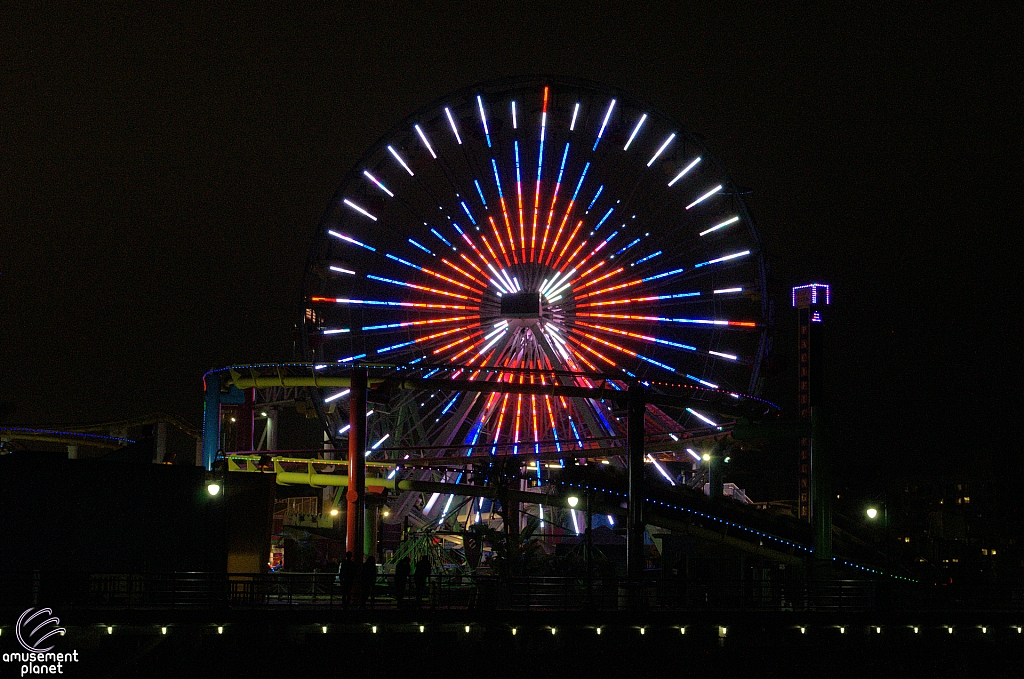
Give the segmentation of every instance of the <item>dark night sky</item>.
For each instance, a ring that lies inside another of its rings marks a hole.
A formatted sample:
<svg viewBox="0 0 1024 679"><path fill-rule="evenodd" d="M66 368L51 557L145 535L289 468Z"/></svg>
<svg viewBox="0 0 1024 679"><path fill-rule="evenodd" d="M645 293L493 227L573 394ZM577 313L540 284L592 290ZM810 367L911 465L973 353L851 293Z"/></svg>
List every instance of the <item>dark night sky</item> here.
<svg viewBox="0 0 1024 679"><path fill-rule="evenodd" d="M794 12L623 3L617 11L593 11L588 5L432 3L412 12L402 4L376 3L359 9L291 10L277 15L209 10L199 13L108 3L84 3L84 10L0 9L0 102L0 400L8 406L3 424L37 424L122 418L164 409L200 421L202 372L232 363L291 359L291 327L299 307L302 272L318 216L354 162L374 141L419 107L470 83L519 74L554 73L590 79L626 90L671 114L705 139L738 184L753 190L748 204L768 247L778 304L781 374L769 394L790 405L795 342L787 292L790 285L816 279L834 284L830 381L836 390L840 455L854 474L883 459L910 471L994 452L1016 456L1005 422L1020 420L1021 347L1011 325L1021 311L1015 197L1021 182L1020 16L944 4L904 13L850 4L842 12L813 6Z"/></svg>

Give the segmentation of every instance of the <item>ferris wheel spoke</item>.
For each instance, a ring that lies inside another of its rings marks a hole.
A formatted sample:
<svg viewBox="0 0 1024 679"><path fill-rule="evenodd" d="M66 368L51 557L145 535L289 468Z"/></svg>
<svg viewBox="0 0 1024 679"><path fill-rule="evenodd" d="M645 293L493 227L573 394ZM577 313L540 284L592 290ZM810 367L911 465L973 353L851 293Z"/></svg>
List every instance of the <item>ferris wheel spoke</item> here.
<svg viewBox="0 0 1024 679"><path fill-rule="evenodd" d="M579 317L606 319L616 322L633 321L646 321L659 323L683 324L689 327L712 329L728 328L747 329L753 329L759 327L757 323L752 321L739 321L720 319L711 319L633 315L629 314L617 314L585 312L575 314Z"/></svg>
<svg viewBox="0 0 1024 679"><path fill-rule="evenodd" d="M317 273L308 277L309 329L318 335L313 359L347 365L376 360L423 367L422 376L546 385L555 383L625 388L627 379L688 382L706 388L753 383L766 329L763 259L756 234L736 191L706 149L680 126L630 99L581 86L534 82L503 87L487 87L458 95L404 123L371 152L339 192L325 218L315 250ZM418 399L427 418L420 436L465 447L478 440L495 453L594 448L587 438L617 435L623 427L601 402L536 394L492 394L480 399L449 392L443 399ZM707 425L686 411L648 412L656 431ZM605 375L603 380L573 373Z"/></svg>

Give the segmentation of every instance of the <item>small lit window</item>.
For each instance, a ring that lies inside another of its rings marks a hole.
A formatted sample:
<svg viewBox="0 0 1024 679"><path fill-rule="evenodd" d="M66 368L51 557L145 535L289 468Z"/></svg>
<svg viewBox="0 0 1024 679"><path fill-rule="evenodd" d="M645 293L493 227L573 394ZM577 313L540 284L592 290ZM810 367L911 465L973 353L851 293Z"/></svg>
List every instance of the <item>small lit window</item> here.
<svg viewBox="0 0 1024 679"><path fill-rule="evenodd" d="M958 563L958 559L957 558L953 558L952 561L954 563Z"/></svg>
<svg viewBox="0 0 1024 679"><path fill-rule="evenodd" d="M994 549L993 548L990 552L991 555L994 556L996 555L996 550Z"/></svg>
<svg viewBox="0 0 1024 679"><path fill-rule="evenodd" d="M987 556L989 552L989 550L985 548L982 548L981 551L982 555L986 555Z"/></svg>
<svg viewBox="0 0 1024 679"><path fill-rule="evenodd" d="M909 543L910 541L910 537L905 537L904 540L905 543Z"/></svg>
<svg viewBox="0 0 1024 679"><path fill-rule="evenodd" d="M963 499L963 503L965 504L969 504L970 500L970 498L969 496L965 496Z"/></svg>

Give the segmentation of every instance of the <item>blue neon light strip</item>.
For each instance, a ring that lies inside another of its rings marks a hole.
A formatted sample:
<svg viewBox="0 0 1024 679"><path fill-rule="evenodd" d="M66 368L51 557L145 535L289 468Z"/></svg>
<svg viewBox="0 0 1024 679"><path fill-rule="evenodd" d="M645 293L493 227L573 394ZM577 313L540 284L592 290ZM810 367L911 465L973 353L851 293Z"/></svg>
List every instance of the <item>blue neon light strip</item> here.
<svg viewBox="0 0 1024 679"><path fill-rule="evenodd" d="M415 287L411 284L396 280L377 276L371 274L367 274L366 277L369 279L393 284L405 287Z"/></svg>
<svg viewBox="0 0 1024 679"><path fill-rule="evenodd" d="M475 445L478 439L482 429L483 422L481 421L476 424L473 428L470 433L467 437L467 443L471 446ZM471 449L467 451L467 456L469 456L473 453ZM461 479L461 473L460 476Z"/></svg>
<svg viewBox="0 0 1024 679"><path fill-rule="evenodd" d="M455 248L447 239L434 228L431 228L430 231L443 242L454 250Z"/></svg>
<svg viewBox="0 0 1024 679"><path fill-rule="evenodd" d="M639 354L636 354L636 357L644 361L651 363L671 372L676 373L678 372L670 366Z"/></svg>
<svg viewBox="0 0 1024 679"><path fill-rule="evenodd" d="M622 318L646 320L658 322L671 322L685 324L693 324L718 325L727 326L734 322L726 320L700 319L674 318L647 316L619 316L614 314L588 313L586 314L579 314L584 317L605 318ZM748 327L756 327L752 322Z"/></svg>
<svg viewBox="0 0 1024 679"><path fill-rule="evenodd" d="M635 266L661 255L664 252L660 250L645 257L630 265Z"/></svg>
<svg viewBox="0 0 1024 679"><path fill-rule="evenodd" d="M612 99L594 144L592 151L596 151L596 150L604 132L616 102L616 100Z"/></svg>
<svg viewBox="0 0 1024 679"><path fill-rule="evenodd" d="M594 205L598 199L603 190L604 184L600 185L591 202L587 207L587 211L593 208Z"/></svg>
<svg viewBox="0 0 1024 679"><path fill-rule="evenodd" d="M499 194L499 198L503 198L503 193L497 166L496 161L493 157L491 160L492 166L497 188Z"/></svg>
<svg viewBox="0 0 1024 679"><path fill-rule="evenodd" d="M486 200L482 191L481 186L478 180L474 179L474 184L477 190L483 206L486 208L487 206Z"/></svg>
<svg viewBox="0 0 1024 679"><path fill-rule="evenodd" d="M601 408L594 404L595 405L594 409L603 424L608 434L614 434L615 431L603 413Z"/></svg>
<svg viewBox="0 0 1024 679"><path fill-rule="evenodd" d="M598 223L594 228L595 233L598 230L614 211L614 207L608 209L608 210Z"/></svg>
<svg viewBox="0 0 1024 679"><path fill-rule="evenodd" d="M440 291L433 290L417 285L393 279L377 276L370 274L366 274L366 278L373 280L410 288L415 289L422 290L426 292L432 292L437 293ZM447 294L453 296L459 296L452 293L442 293L440 294Z"/></svg>
<svg viewBox="0 0 1024 679"><path fill-rule="evenodd" d="M468 207L465 201L461 201L461 205L474 227L477 223L476 221L470 212Z"/></svg>
<svg viewBox="0 0 1024 679"><path fill-rule="evenodd" d="M436 256L430 250L413 239L409 237L408 242L419 249L431 255L432 256Z"/></svg>
<svg viewBox="0 0 1024 679"><path fill-rule="evenodd" d="M655 280L677 274L683 272L685 268L681 268L641 279L641 282L645 282Z"/></svg>
<svg viewBox="0 0 1024 679"><path fill-rule="evenodd" d="M385 353L392 350L407 346L412 345L416 343L415 341L408 341L406 342L382 348L377 350L376 353L379 354Z"/></svg>
<svg viewBox="0 0 1024 679"><path fill-rule="evenodd" d="M671 509L688 513L745 531L763 538L784 544L811 554L812 549L791 541L730 521L718 518L712 515L669 502L661 501L645 497L645 501ZM606 494L625 498L627 494L603 488L594 488L592 489ZM558 480L559 484L574 487L584 487L579 484L568 483ZM856 564L844 561L845 564L857 567Z"/></svg>
<svg viewBox="0 0 1024 679"><path fill-rule="evenodd" d="M696 352L697 348L696 347L667 340L659 338L652 338L656 343L663 344L690 351Z"/></svg>
<svg viewBox="0 0 1024 679"><path fill-rule="evenodd" d="M570 201L575 201L580 190L583 182L588 171L590 166L589 160L585 165L583 172L582 172L576 188L572 197Z"/></svg>
<svg viewBox="0 0 1024 679"><path fill-rule="evenodd" d="M339 364L340 363L344 363L351 362L360 358L363 358L367 355L364 353L337 360Z"/></svg>
<svg viewBox="0 0 1024 679"><path fill-rule="evenodd" d="M369 250L376 253L376 249L348 236L344 235L332 230L327 231L330 235L342 240L346 241Z"/></svg>
<svg viewBox="0 0 1024 679"><path fill-rule="evenodd" d="M515 161L516 169L516 177L517 183L521 183L520 166L519 149L518 144L518 140L515 140L514 143Z"/></svg>
<svg viewBox="0 0 1024 679"><path fill-rule="evenodd" d="M541 116L543 117L539 145L539 153L537 177L537 182L539 186L541 179L542 169L544 154L544 150L546 127L546 113Z"/></svg>
<svg viewBox="0 0 1024 679"><path fill-rule="evenodd" d="M730 260L751 254L749 250L728 255L697 264L694 268L699 268L708 265Z"/></svg>
<svg viewBox="0 0 1024 679"><path fill-rule="evenodd" d="M585 323L584 326L611 333L625 335L636 338L695 352L697 351L696 347L691 346L672 341L659 338L620 331L616 331L612 329L595 326Z"/></svg>
<svg viewBox="0 0 1024 679"><path fill-rule="evenodd" d="M576 440L579 448L582 449L584 448L580 435L575 423L570 416L570 424Z"/></svg>
<svg viewBox="0 0 1024 679"><path fill-rule="evenodd" d="M563 158L562 159L556 184L560 184L561 183L564 170L570 145L567 141L565 147L563 154Z"/></svg>
<svg viewBox="0 0 1024 679"><path fill-rule="evenodd" d="M385 253L386 257L393 260L412 268L422 271L422 267L421 267L389 253Z"/></svg>
<svg viewBox="0 0 1024 679"><path fill-rule="evenodd" d="M642 239L638 237L615 253L616 257L621 254L634 245L640 242Z"/></svg>

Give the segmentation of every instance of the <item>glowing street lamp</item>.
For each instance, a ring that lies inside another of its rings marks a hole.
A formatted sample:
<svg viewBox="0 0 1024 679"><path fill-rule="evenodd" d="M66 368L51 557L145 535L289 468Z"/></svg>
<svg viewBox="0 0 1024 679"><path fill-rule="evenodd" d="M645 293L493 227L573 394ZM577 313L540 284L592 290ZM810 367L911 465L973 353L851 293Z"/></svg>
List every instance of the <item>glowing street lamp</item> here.
<svg viewBox="0 0 1024 679"><path fill-rule="evenodd" d="M868 519L872 521L878 520L880 515L882 526L885 556L885 569L887 575L891 567L890 562L889 537L889 525L887 513L887 502L881 502L881 511L875 506L868 506L865 512Z"/></svg>
<svg viewBox="0 0 1024 679"><path fill-rule="evenodd" d="M586 520L584 535L585 535L585 565L587 573L587 584L588 606L590 602L590 597L592 574L592 554L593 550L592 535L592 523L591 498L592 492L588 489L586 496L585 512ZM567 497L566 501L569 507L573 510L577 507L580 501L580 497L574 494ZM575 514L573 520L575 525Z"/></svg>

